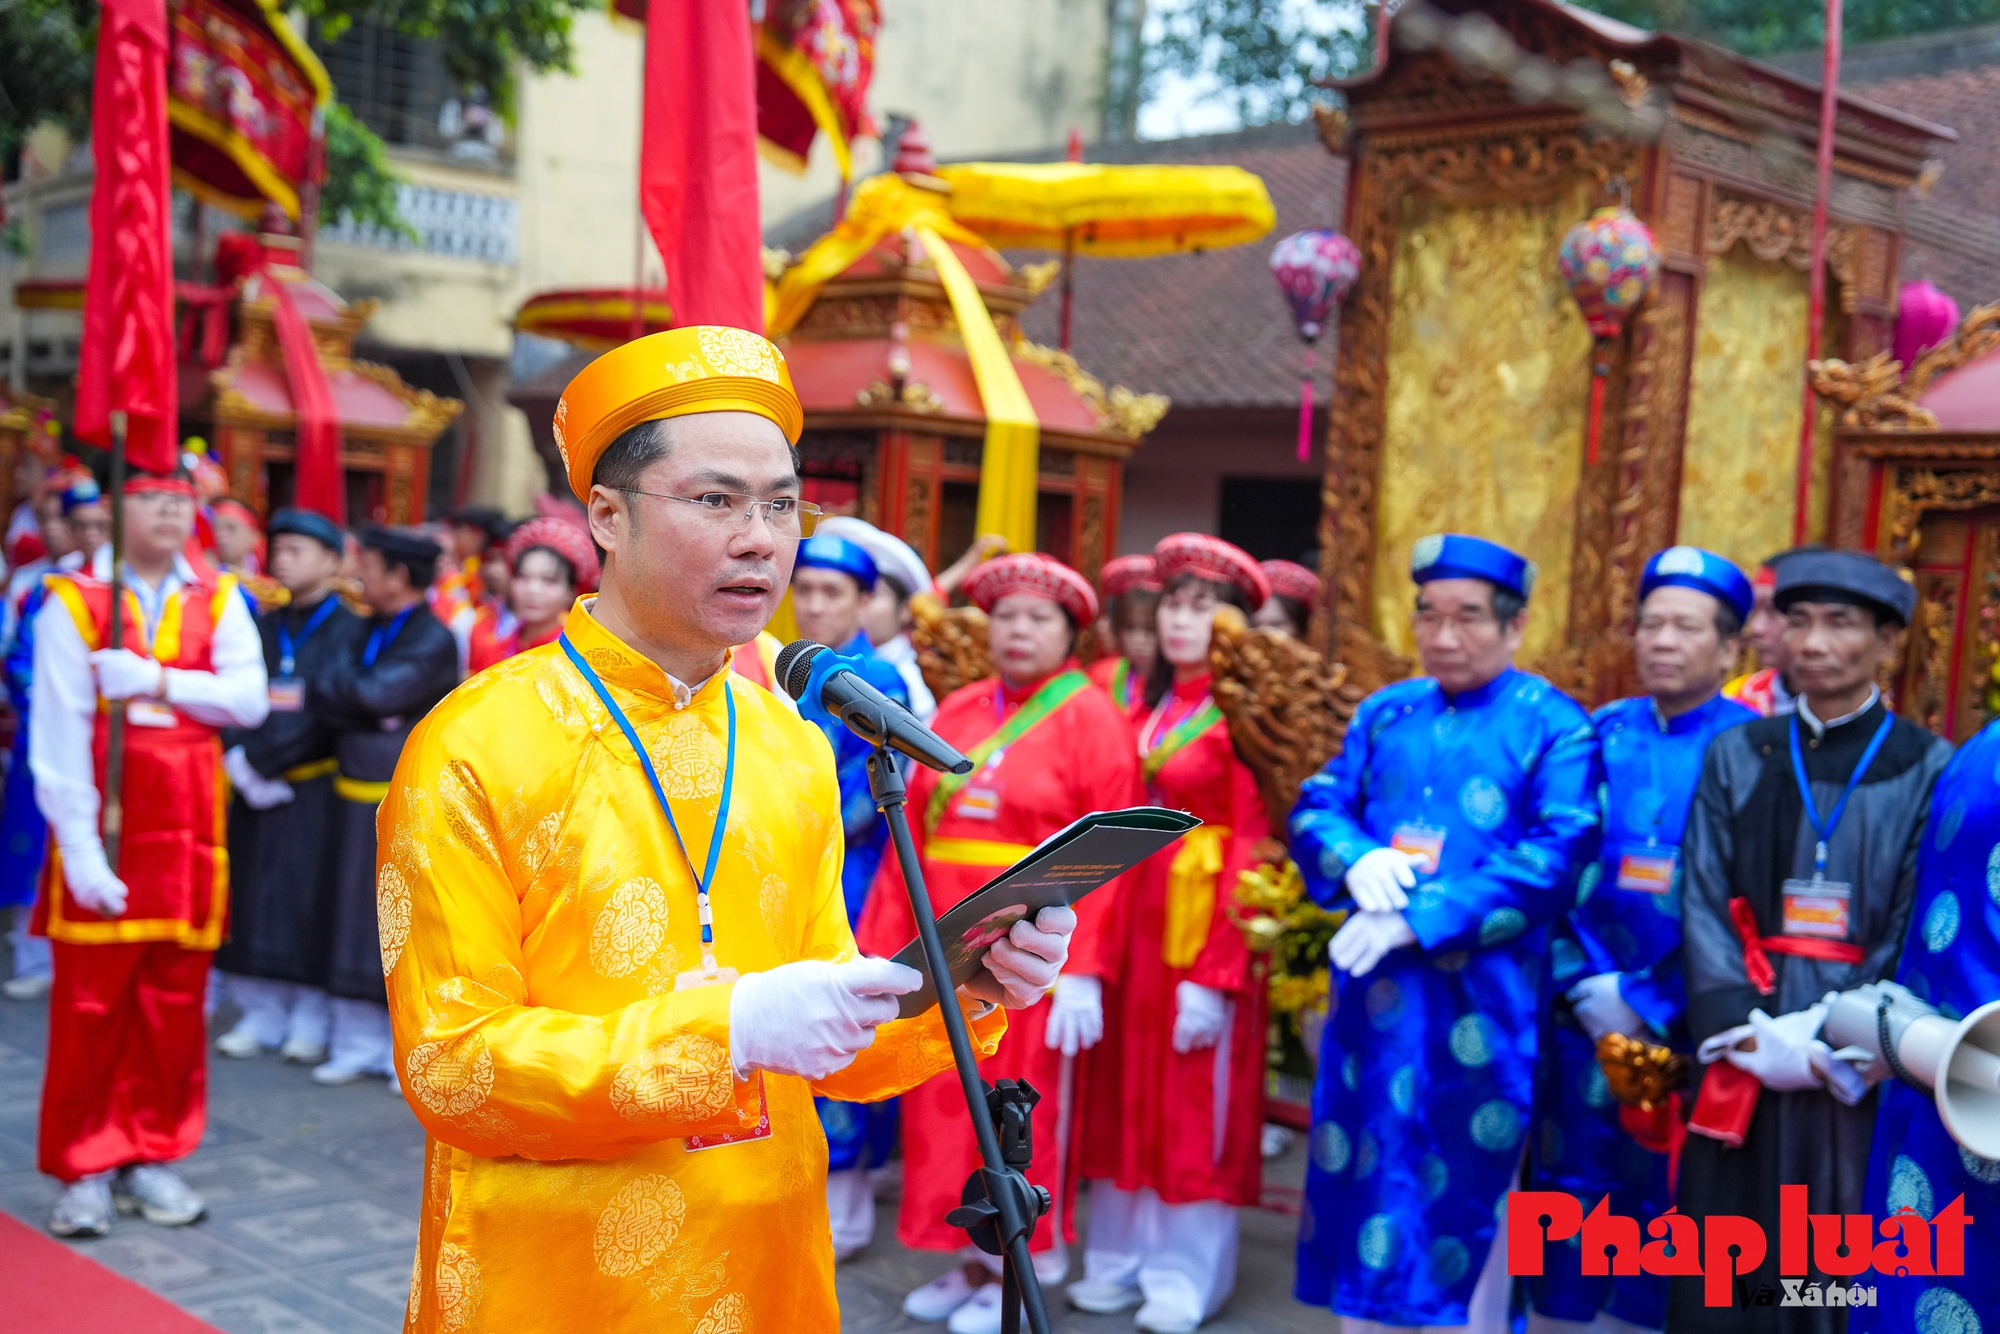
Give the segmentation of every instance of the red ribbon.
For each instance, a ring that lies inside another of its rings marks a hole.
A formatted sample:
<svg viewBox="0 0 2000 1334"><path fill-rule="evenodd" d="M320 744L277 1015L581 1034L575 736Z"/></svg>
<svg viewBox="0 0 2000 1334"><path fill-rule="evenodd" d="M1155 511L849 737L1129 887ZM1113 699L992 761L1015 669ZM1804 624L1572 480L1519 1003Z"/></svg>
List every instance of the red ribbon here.
<svg viewBox="0 0 2000 1334"><path fill-rule="evenodd" d="M1761 995L1772 995L1775 989L1775 972L1768 958L1754 910L1748 899L1740 896L1729 900L1730 918L1742 944L1746 976Z"/></svg>

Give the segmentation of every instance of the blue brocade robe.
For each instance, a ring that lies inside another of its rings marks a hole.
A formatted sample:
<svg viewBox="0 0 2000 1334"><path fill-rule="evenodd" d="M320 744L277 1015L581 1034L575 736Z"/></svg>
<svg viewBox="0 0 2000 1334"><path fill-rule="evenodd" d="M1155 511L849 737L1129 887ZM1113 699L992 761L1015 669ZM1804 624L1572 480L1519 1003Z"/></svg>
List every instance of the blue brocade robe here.
<svg viewBox="0 0 2000 1334"><path fill-rule="evenodd" d="M1511 669L1485 686L1451 698L1429 677L1390 685L1363 701L1348 729L1342 754L1304 785L1290 822L1291 850L1314 900L1327 907L1345 899L1344 874L1365 852L1390 844L1399 827L1416 825L1444 833L1437 874L1421 875L1405 915L1420 945L1391 953L1366 977L1337 976L1314 1091L1312 1145L1298 1254L1297 1297L1347 1315L1397 1324L1464 1324L1471 1293L1496 1233L1496 1214L1521 1157L1536 1061L1538 993L1550 923L1572 908L1579 875L1597 853L1601 770L1596 735L1584 710L1541 678Z"/></svg>
<svg viewBox="0 0 2000 1334"><path fill-rule="evenodd" d="M1654 1029L1654 1038L1685 1052L1690 1049L1684 1018L1685 994L1681 971L1679 846L1708 745L1715 734L1758 717L1754 711L1719 695L1663 724L1650 697L1624 699L1605 706L1594 715L1605 769L1603 838L1599 858L1582 874L1576 908L1555 933L1550 952L1552 998L1590 975L1617 973L1621 997ZM1668 1157L1640 1146L1623 1128L1590 1039L1557 1004L1545 1008L1536 1118L1524 1188L1574 1193L1587 1211L1607 1192L1613 1193L1612 1211L1646 1221L1669 1207ZM1660 1276L1584 1277L1579 1273L1580 1247L1550 1248L1544 1276L1529 1282L1534 1309L1557 1319L1590 1321L1602 1310L1647 1329L1663 1326L1667 1286Z"/></svg>
<svg viewBox="0 0 2000 1334"><path fill-rule="evenodd" d="M873 803L867 766L872 747L826 710L818 700L800 701L800 716L820 727L833 747L846 840L841 883L850 925L858 925L887 842L887 825ZM816 1096L815 1103L827 1139L830 1171L885 1165L893 1146L897 1122L895 1100L879 1104L847 1104ZM885 696L908 706L908 689L894 666L876 655L865 634L860 633L834 651L857 662L855 673Z"/></svg>
<svg viewBox="0 0 2000 1334"><path fill-rule="evenodd" d="M2000 1164L1963 1150L1946 1132L1931 1096L1892 1079L1882 1084L1863 1205L1878 1222L1908 1204L1929 1219L1962 1193L1966 1212L1976 1222L1966 1231L1964 1276L1862 1278L1880 1289L1876 1308L1850 1313L1850 1329L1859 1334L1974 1334L2000 1330L2000 1248L1992 1239L2000 1218ZM1955 755L1937 783L1919 866L1911 923L1896 980L1955 1020L2000 997L2000 723L1990 723Z"/></svg>
<svg viewBox="0 0 2000 1334"><path fill-rule="evenodd" d="M30 904L35 900L46 849L46 823L37 804L28 757L28 719L33 657L33 621L47 597L46 585L37 583L26 597L12 644L8 645L5 660L6 688L17 719L11 758L5 781L4 812L0 812L0 909Z"/></svg>

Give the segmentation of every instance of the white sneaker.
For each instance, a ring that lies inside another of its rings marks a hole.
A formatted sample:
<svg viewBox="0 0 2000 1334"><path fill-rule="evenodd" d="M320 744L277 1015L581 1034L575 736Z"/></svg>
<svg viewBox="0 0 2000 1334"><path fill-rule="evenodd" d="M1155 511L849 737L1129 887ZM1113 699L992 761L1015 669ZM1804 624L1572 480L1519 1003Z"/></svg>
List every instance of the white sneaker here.
<svg viewBox="0 0 2000 1334"><path fill-rule="evenodd" d="M1199 1316L1191 1316L1183 1306L1155 1301L1145 1302L1135 1315L1135 1328L1155 1334L1194 1334L1202 1322Z"/></svg>
<svg viewBox="0 0 2000 1334"><path fill-rule="evenodd" d="M122 1169L112 1183L112 1201L121 1214L142 1216L147 1222L163 1226L179 1226L193 1223L205 1213L205 1203L175 1170L162 1164L141 1164Z"/></svg>
<svg viewBox="0 0 2000 1334"><path fill-rule="evenodd" d="M338 1086L354 1082L370 1072L362 1067L338 1060L331 1060L314 1068L311 1072L312 1081L325 1086Z"/></svg>
<svg viewBox="0 0 2000 1334"><path fill-rule="evenodd" d="M267 1049L247 1022L241 1022L215 1041L216 1048L222 1055L236 1059L250 1059L262 1055Z"/></svg>
<svg viewBox="0 0 2000 1334"><path fill-rule="evenodd" d="M108 1176L80 1179L69 1185L53 1207L47 1225L50 1232L61 1237L103 1237L110 1232L113 1220L113 1206Z"/></svg>
<svg viewBox="0 0 2000 1334"><path fill-rule="evenodd" d="M1002 1300L1004 1285L1000 1283L989 1283L978 1288L969 1299L950 1315L946 1323L949 1334L998 1334L1002 1324Z"/></svg>
<svg viewBox="0 0 2000 1334"><path fill-rule="evenodd" d="M1261 1129L1260 1142L1261 1156L1266 1159L1277 1157L1286 1152L1296 1140L1296 1133L1289 1128L1267 1122Z"/></svg>
<svg viewBox="0 0 2000 1334"><path fill-rule="evenodd" d="M304 1039L296 1038L288 1038L279 1049L279 1054L287 1061L311 1065L318 1065L327 1059L327 1048L324 1042L316 1044Z"/></svg>
<svg viewBox="0 0 2000 1334"><path fill-rule="evenodd" d="M0 990L8 999L18 1001L31 1001L48 996L52 986L52 974L40 973L13 977L0 984Z"/></svg>
<svg viewBox="0 0 2000 1334"><path fill-rule="evenodd" d="M955 1267L936 1279L910 1292L902 1303L903 1313L913 1319L924 1322L943 1321L973 1298L976 1291L962 1268Z"/></svg>
<svg viewBox="0 0 2000 1334"><path fill-rule="evenodd" d="M1111 1279L1087 1277L1069 1285L1066 1291L1067 1301L1075 1308L1093 1314L1114 1314L1133 1308L1142 1302L1142 1293L1136 1284L1121 1283Z"/></svg>

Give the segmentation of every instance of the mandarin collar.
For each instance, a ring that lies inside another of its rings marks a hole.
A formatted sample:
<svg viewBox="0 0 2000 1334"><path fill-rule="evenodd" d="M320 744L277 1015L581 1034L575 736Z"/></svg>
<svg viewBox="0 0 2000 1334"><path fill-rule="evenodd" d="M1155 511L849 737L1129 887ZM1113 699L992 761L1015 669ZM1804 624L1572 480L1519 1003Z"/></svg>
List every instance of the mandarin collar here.
<svg viewBox="0 0 2000 1334"><path fill-rule="evenodd" d="M1706 726L1722 706L1723 697L1719 691L1701 704L1670 719L1662 719L1657 704L1649 698L1648 703L1653 720L1664 735L1681 735L1696 731Z"/></svg>
<svg viewBox="0 0 2000 1334"><path fill-rule="evenodd" d="M1479 708L1499 698L1521 674L1517 669L1510 666L1492 680L1478 687L1454 695L1438 686L1439 696L1447 707L1458 709Z"/></svg>
<svg viewBox="0 0 2000 1334"><path fill-rule="evenodd" d="M590 612L596 595L582 595L574 602L562 631L608 686L612 686L678 711L691 707L715 704L723 698L735 650L726 651L721 668L703 682L690 686L671 675L602 626Z"/></svg>
<svg viewBox="0 0 2000 1334"><path fill-rule="evenodd" d="M1195 700L1209 693L1212 682L1212 674L1206 672L1198 676L1184 680L1177 678L1173 681L1171 692L1175 698L1183 700Z"/></svg>

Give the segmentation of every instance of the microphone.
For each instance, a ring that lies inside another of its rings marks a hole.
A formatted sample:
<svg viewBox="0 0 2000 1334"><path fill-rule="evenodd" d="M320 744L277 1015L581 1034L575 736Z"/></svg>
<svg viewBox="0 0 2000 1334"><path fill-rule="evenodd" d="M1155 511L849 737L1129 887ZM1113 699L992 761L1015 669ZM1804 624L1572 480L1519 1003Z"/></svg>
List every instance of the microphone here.
<svg viewBox="0 0 2000 1334"><path fill-rule="evenodd" d="M816 701L868 743L889 747L934 770L959 774L971 771L972 762L928 728L906 708L868 684L827 646L802 638L785 646L777 656L774 673L785 692L801 703Z"/></svg>

